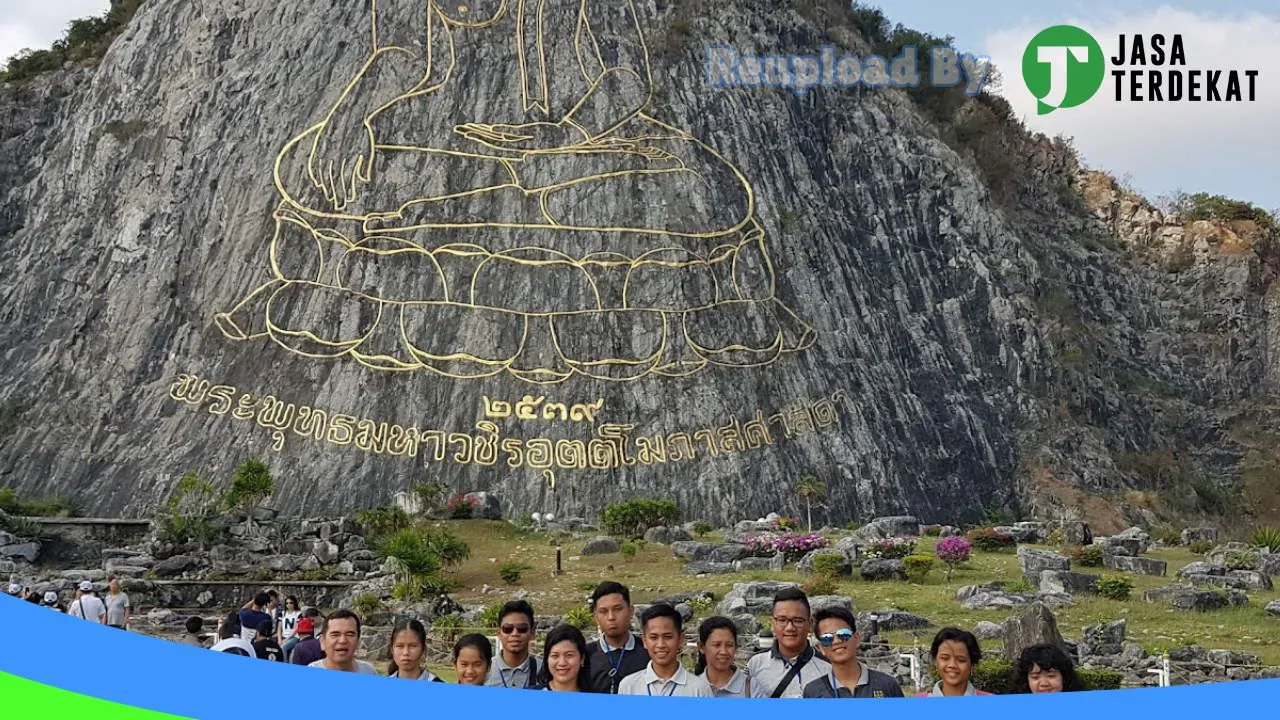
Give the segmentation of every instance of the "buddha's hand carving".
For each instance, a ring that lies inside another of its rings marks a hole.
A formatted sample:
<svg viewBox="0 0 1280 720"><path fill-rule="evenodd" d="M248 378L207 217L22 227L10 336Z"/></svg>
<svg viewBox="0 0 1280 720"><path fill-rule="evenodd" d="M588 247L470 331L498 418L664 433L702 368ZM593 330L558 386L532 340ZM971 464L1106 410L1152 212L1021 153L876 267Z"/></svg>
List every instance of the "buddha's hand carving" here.
<svg viewBox="0 0 1280 720"><path fill-rule="evenodd" d="M456 127L454 131L473 141L498 150L519 151L534 153L556 151L585 145L591 141L589 135L575 124L567 122L553 123L536 122L516 125L502 124L468 123Z"/></svg>
<svg viewBox="0 0 1280 720"><path fill-rule="evenodd" d="M372 131L363 118L352 116L339 110L325 123L316 136L308 162L308 173L312 182L322 191L327 201L339 212L358 198L361 184L370 183L375 150L375 139Z"/></svg>

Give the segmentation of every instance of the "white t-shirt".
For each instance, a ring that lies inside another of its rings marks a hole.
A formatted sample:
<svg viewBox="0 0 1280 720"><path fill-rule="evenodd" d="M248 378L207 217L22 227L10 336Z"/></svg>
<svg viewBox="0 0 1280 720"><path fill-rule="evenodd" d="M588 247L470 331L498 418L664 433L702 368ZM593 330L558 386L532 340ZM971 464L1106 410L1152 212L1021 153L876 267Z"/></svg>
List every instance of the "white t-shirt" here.
<svg viewBox="0 0 1280 720"><path fill-rule="evenodd" d="M281 631L281 642L286 641L293 637L296 633L297 622L301 617L301 611L289 611L282 614L280 625Z"/></svg>
<svg viewBox="0 0 1280 720"><path fill-rule="evenodd" d="M361 660L355 660L355 673L362 674L377 675L379 674L372 664ZM311 663L308 667L327 669L325 658Z"/></svg>
<svg viewBox="0 0 1280 720"><path fill-rule="evenodd" d="M85 619L95 622L101 622L106 613L106 607L102 600L95 596L91 595L83 595L83 596L71 602L67 612L68 615Z"/></svg>
<svg viewBox="0 0 1280 720"><path fill-rule="evenodd" d="M256 658L256 652L251 643L241 638L235 636L221 640L212 646L211 650L222 652L226 652L234 648L243 652L249 657Z"/></svg>

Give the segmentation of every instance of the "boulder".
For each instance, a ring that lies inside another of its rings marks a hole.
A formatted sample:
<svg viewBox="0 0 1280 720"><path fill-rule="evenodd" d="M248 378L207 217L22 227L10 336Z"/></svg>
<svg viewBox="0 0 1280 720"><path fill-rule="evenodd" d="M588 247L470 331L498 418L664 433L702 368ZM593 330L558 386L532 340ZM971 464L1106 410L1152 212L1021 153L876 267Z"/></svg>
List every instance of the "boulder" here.
<svg viewBox="0 0 1280 720"><path fill-rule="evenodd" d="M274 572L281 573L290 573L296 571L298 566L298 562L294 557L285 555L277 555L266 558L264 563L267 568Z"/></svg>
<svg viewBox="0 0 1280 720"><path fill-rule="evenodd" d="M754 635L760 631L760 624L758 620L754 615L743 613L731 616L730 618L735 624L740 635Z"/></svg>
<svg viewBox="0 0 1280 720"><path fill-rule="evenodd" d="M1067 571L1045 570L1040 573L1039 591L1044 593L1067 594L1095 593L1098 579L1096 575Z"/></svg>
<svg viewBox="0 0 1280 720"><path fill-rule="evenodd" d="M1237 542L1228 542L1223 545L1217 546L1205 556L1206 561L1215 564L1226 565L1228 557L1240 554L1245 554L1256 555L1254 548L1248 544Z"/></svg>
<svg viewBox="0 0 1280 720"><path fill-rule="evenodd" d="M1127 631L1127 623L1124 619L1095 625L1087 626L1082 630L1082 638L1078 648L1081 657L1113 655L1121 653L1125 642Z"/></svg>
<svg viewBox="0 0 1280 720"><path fill-rule="evenodd" d="M1093 544L1093 536L1088 524L1080 521L1068 521L1061 524L1065 544L1071 546L1086 546Z"/></svg>
<svg viewBox="0 0 1280 720"><path fill-rule="evenodd" d="M691 620L694 614L694 610L692 606L686 603L678 603L674 605L674 609L680 614L682 621L686 623Z"/></svg>
<svg viewBox="0 0 1280 720"><path fill-rule="evenodd" d="M1175 573L1177 577L1182 578L1192 575L1213 575L1222 576L1226 574L1227 568L1223 565L1197 561L1188 564Z"/></svg>
<svg viewBox="0 0 1280 720"><path fill-rule="evenodd" d="M1194 586L1199 587L1208 587L1231 588L1243 590L1248 589L1249 585L1242 579L1226 575L1214 575L1194 573L1183 576L1184 580Z"/></svg>
<svg viewBox="0 0 1280 720"><path fill-rule="evenodd" d="M933 623L928 618L904 611L892 609L882 609L880 610L859 612L856 617L859 627L868 626L874 621L878 632L885 632L899 630L910 630L931 627Z"/></svg>
<svg viewBox="0 0 1280 720"><path fill-rule="evenodd" d="M1002 628L1004 655L1006 659L1016 662L1024 649L1036 644L1051 644L1065 649L1062 637L1058 629L1055 617L1046 605L1040 602L1034 602L1018 614L1004 621Z"/></svg>
<svg viewBox="0 0 1280 720"><path fill-rule="evenodd" d="M1034 586L1038 586L1040 582L1040 573L1046 570L1061 571L1068 571L1070 567L1070 558L1057 553L1020 547L1017 551L1020 569L1024 578Z"/></svg>
<svg viewBox="0 0 1280 720"><path fill-rule="evenodd" d="M717 606L717 614L731 616L740 613L765 614L771 611L773 598L776 593L785 588L800 588L796 583L776 581L754 581L743 583L735 583L734 587Z"/></svg>
<svg viewBox="0 0 1280 720"><path fill-rule="evenodd" d="M618 541L611 537L605 536L598 536L587 542L580 553L585 556L589 555L610 554L619 552L620 547Z"/></svg>
<svg viewBox="0 0 1280 720"><path fill-rule="evenodd" d="M314 540L310 543L309 552L321 565L328 565L337 561L339 556L340 551L339 546L331 542L327 539L322 538Z"/></svg>
<svg viewBox="0 0 1280 720"><path fill-rule="evenodd" d="M853 537L866 541L895 537L918 537L920 533L920 524L917 518L913 516L888 516L874 519L854 532Z"/></svg>
<svg viewBox="0 0 1280 720"><path fill-rule="evenodd" d="M153 569L156 575L162 578L173 577L199 566L199 560L195 557L188 555L177 555L157 562Z"/></svg>
<svg viewBox="0 0 1280 720"><path fill-rule="evenodd" d="M1265 612L1269 615L1277 617L1280 617L1280 599L1270 601L1264 608Z"/></svg>
<svg viewBox="0 0 1280 720"><path fill-rule="evenodd" d="M685 565L684 570L686 574L696 575L707 574L726 574L736 572L734 563L709 561L691 561Z"/></svg>
<svg viewBox="0 0 1280 720"><path fill-rule="evenodd" d="M214 594L210 591L206 590L198 594L195 599L197 607L204 608L212 607L216 601Z"/></svg>
<svg viewBox="0 0 1280 720"><path fill-rule="evenodd" d="M689 603L695 600L714 600L715 596L712 592L704 590L693 592L685 592L661 597L654 600L652 604L667 604L673 606L682 603Z"/></svg>
<svg viewBox="0 0 1280 720"><path fill-rule="evenodd" d="M862 561L860 568L860 575L867 580L907 580L903 559L889 559L873 558Z"/></svg>
<svg viewBox="0 0 1280 720"><path fill-rule="evenodd" d="M853 599L847 596L827 595L817 595L809 598L811 609L815 613L821 609L832 608L842 608L853 614L855 606Z"/></svg>
<svg viewBox="0 0 1280 720"><path fill-rule="evenodd" d="M1133 548L1133 554L1137 555L1145 552L1150 548L1151 540L1151 535L1141 528L1137 527L1131 527L1110 537L1113 544L1118 541L1126 544L1126 546ZM1132 543L1136 543L1136 548Z"/></svg>
<svg viewBox="0 0 1280 720"><path fill-rule="evenodd" d="M30 563L35 563L41 548L41 543L34 541L30 541L6 545L0 548L0 557L7 558L20 558Z"/></svg>
<svg viewBox="0 0 1280 720"><path fill-rule="evenodd" d="M1207 541L1213 543L1218 542L1218 533L1215 528L1207 527L1196 527L1184 529L1181 533L1181 544L1185 546L1189 546L1198 541Z"/></svg>
<svg viewBox="0 0 1280 720"><path fill-rule="evenodd" d="M988 621L979 621L973 631L974 635L980 640L985 640L999 638L1003 635L1003 629L1001 625Z"/></svg>
<svg viewBox="0 0 1280 720"><path fill-rule="evenodd" d="M109 564L106 569L109 575L120 578L135 578L145 576L148 572L147 568L139 566L119 564Z"/></svg>
<svg viewBox="0 0 1280 720"><path fill-rule="evenodd" d="M1095 539L1095 543L1102 546L1104 554L1109 554L1132 557L1140 554L1145 550L1142 542L1136 538L1128 537L1112 536L1114 537L1100 538Z"/></svg>
<svg viewBox="0 0 1280 720"><path fill-rule="evenodd" d="M1260 589L1269 591L1273 589L1273 584L1269 576L1258 571L1244 570L1231 570L1226 573L1225 577L1231 578L1240 582L1245 589Z"/></svg>
<svg viewBox="0 0 1280 720"><path fill-rule="evenodd" d="M1247 595L1239 590L1204 590L1181 586L1172 586L1145 592L1143 597L1149 602L1166 602L1175 609L1191 611L1207 611L1230 606L1243 606L1248 604Z"/></svg>
<svg viewBox="0 0 1280 720"><path fill-rule="evenodd" d="M691 541L676 541L671 544L673 556L689 560L701 560L708 559L716 545L707 542Z"/></svg>
<svg viewBox="0 0 1280 720"><path fill-rule="evenodd" d="M1019 542L1036 543L1046 540L1049 534L1048 523L1037 521L1023 521L1014 523L1014 527L1021 535L1014 535L1019 538Z"/></svg>
<svg viewBox="0 0 1280 720"><path fill-rule="evenodd" d="M710 554L709 559L714 562L723 563L730 563L747 557L751 557L754 553L748 546L738 543L726 543L713 548Z"/></svg>
<svg viewBox="0 0 1280 720"><path fill-rule="evenodd" d="M737 572L760 571L768 571L772 569L773 563L773 558L767 557L747 557L732 562L731 564Z"/></svg>
<svg viewBox="0 0 1280 720"><path fill-rule="evenodd" d="M1110 569L1152 576L1164 576L1167 571L1167 561L1138 557L1128 557L1112 555L1104 555L1103 562L1104 566Z"/></svg>
<svg viewBox="0 0 1280 720"><path fill-rule="evenodd" d="M498 496L487 492L479 491L464 494L464 499L474 505L473 517L484 519L502 519L501 501Z"/></svg>
<svg viewBox="0 0 1280 720"><path fill-rule="evenodd" d="M1256 555L1255 570L1265 575L1273 577L1280 576L1280 553L1260 553Z"/></svg>

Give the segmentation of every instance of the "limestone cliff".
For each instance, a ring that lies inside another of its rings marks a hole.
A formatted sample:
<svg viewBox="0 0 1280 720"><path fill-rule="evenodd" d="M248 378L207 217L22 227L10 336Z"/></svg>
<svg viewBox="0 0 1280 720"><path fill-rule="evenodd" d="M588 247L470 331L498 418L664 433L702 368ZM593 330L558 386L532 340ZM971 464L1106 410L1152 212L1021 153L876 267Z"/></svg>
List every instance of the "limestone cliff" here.
<svg viewBox="0 0 1280 720"><path fill-rule="evenodd" d="M592 515L606 502L633 496L674 497L690 515L722 520L800 507L789 486L807 473L827 480L827 522L903 512L949 522L981 519L987 511L1092 513L1092 497L1119 523L1121 502L1170 512L1196 482L1206 494L1242 481L1250 451L1227 433L1261 387L1275 387L1274 235L1256 229L1178 224L1079 167L1067 145L1023 132L996 99L959 100L945 120L900 91L713 90L706 87L704 46L729 43L744 52L810 52L828 41L859 53L868 47L838 3L809 4L598 2L483 2L446 6L423 0L402 15L392 3L148 0L95 68L50 74L0 91L0 253L3 258L0 483L34 495L81 494L95 513L145 514L191 469L224 481L244 457L262 456L278 478L275 506L291 512L379 505L417 481L499 492L508 511ZM1177 477L1148 467L1170 451ZM1272 426L1265 416L1247 425L1264 436ZM1161 261L1179 251L1176 273Z"/></svg>

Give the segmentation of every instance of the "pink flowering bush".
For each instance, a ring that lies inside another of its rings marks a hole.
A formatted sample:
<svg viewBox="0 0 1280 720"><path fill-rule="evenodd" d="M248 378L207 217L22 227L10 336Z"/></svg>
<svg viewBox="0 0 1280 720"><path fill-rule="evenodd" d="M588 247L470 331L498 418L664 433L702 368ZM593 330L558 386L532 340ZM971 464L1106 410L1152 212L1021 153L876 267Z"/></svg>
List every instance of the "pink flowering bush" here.
<svg viewBox="0 0 1280 720"><path fill-rule="evenodd" d="M965 537L951 536L942 539L935 544L935 551L938 558L947 565L946 579L949 583L953 571L958 564L968 561L971 555L972 545Z"/></svg>
<svg viewBox="0 0 1280 720"><path fill-rule="evenodd" d="M464 495L455 495L446 502L445 508L447 516L453 519L468 519L473 517L479 506L479 499L474 497L468 497Z"/></svg>
<svg viewBox="0 0 1280 720"><path fill-rule="evenodd" d="M867 557L873 558L896 559L903 558L914 553L917 537L895 537L877 540L863 548Z"/></svg>
<svg viewBox="0 0 1280 720"><path fill-rule="evenodd" d="M804 534L783 534L763 533L741 541L749 547L755 556L770 556L781 551L789 561L797 560L810 551L826 547L829 542L817 532Z"/></svg>

